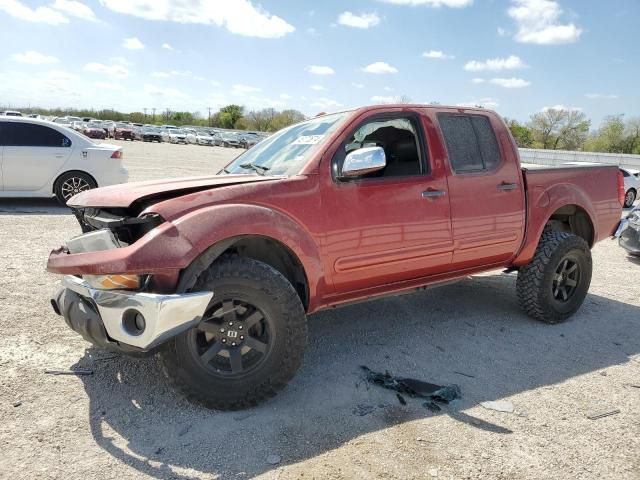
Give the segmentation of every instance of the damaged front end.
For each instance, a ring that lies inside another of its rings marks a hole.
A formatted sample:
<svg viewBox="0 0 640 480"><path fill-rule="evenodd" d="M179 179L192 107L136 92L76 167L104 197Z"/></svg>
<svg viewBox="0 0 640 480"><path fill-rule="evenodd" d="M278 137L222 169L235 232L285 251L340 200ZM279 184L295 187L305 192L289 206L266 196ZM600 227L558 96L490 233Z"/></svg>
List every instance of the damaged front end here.
<svg viewBox="0 0 640 480"><path fill-rule="evenodd" d="M638 206L624 219L622 220L619 228L616 234L619 240L619 245L623 248L630 254L636 256L640 256L640 206Z"/></svg>
<svg viewBox="0 0 640 480"><path fill-rule="evenodd" d="M58 273L66 273L62 280L62 287L51 300L54 311L59 315L63 316L68 326L94 345L128 354L137 354L151 351L160 344L198 324L201 320L212 296L213 292L200 292L179 294L163 292L154 287L154 278L166 275L161 271L153 271L155 262L147 256L141 262L140 253L144 238L149 239L149 233L161 226L163 232L171 231L171 225L166 223L159 214L151 213L132 218L122 209L74 208L73 212L81 225L83 234L71 239L61 248L52 252L49 259L48 270Z"/></svg>

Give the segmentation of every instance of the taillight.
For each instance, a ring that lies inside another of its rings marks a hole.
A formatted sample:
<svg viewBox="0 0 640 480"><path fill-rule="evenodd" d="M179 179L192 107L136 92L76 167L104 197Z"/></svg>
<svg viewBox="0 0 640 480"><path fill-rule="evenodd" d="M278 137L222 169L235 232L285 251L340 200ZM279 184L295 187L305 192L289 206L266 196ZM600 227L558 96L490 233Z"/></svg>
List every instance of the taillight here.
<svg viewBox="0 0 640 480"><path fill-rule="evenodd" d="M624 177L621 171L619 169L618 172L618 199L621 206L623 207L625 202L625 193Z"/></svg>
<svg viewBox="0 0 640 480"><path fill-rule="evenodd" d="M117 150L112 153L111 158L118 159L122 159L123 156L122 151L123 150Z"/></svg>

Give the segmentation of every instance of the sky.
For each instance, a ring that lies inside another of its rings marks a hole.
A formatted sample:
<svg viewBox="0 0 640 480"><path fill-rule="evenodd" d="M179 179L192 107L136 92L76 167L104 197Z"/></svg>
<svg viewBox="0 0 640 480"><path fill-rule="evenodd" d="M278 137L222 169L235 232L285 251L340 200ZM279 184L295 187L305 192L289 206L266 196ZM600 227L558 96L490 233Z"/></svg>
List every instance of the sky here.
<svg viewBox="0 0 640 480"><path fill-rule="evenodd" d="M526 121L532 114L553 107L583 110L597 125L606 115L621 114L631 117L640 115L640 66L638 50L640 43L640 0L629 0L267 0L0 0L0 105L90 108L111 108L125 112L163 110L199 111L204 114L233 102L251 109L271 107L278 109L295 108L308 115L376 103L390 103L406 97L415 103L438 103L456 105L482 105L508 117Z"/></svg>

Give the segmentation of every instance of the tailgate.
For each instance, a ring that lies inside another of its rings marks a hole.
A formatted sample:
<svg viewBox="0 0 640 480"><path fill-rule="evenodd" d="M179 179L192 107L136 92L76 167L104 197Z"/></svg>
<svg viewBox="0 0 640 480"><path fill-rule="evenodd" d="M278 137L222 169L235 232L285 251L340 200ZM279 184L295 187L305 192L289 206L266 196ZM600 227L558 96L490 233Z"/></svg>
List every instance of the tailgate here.
<svg viewBox="0 0 640 480"><path fill-rule="evenodd" d="M566 205L573 204L580 206L588 213L591 218L595 232L595 241L599 241L613 234L621 216L621 207L618 197L618 166L597 166L528 167L523 169L523 174L527 188L527 205L528 225L535 225L547 220L539 217L542 213L547 214L547 206L558 201Z"/></svg>

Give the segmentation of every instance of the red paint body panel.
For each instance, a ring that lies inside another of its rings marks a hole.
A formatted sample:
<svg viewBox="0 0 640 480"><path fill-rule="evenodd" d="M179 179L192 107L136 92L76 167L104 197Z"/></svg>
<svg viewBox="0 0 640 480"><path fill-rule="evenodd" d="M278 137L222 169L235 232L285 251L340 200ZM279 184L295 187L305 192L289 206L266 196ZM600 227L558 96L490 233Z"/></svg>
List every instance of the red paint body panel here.
<svg viewBox="0 0 640 480"><path fill-rule="evenodd" d="M65 274L152 273L159 277L154 287L167 293L181 272L209 247L229 238L250 235L269 237L283 244L297 257L304 268L309 288L309 312L333 305L437 283L487 269L526 264L532 256L546 222L555 210L566 205L577 205L589 215L597 241L611 234L620 217L615 167L521 170L517 149L503 121L495 114L486 110L417 105L367 107L353 111L340 129L334 131L296 177L265 177L250 175L228 175L136 183L87 191L71 199L74 206L127 208L136 203L143 205L144 213L159 213L166 221L127 248L71 255L60 249L51 253L47 270ZM332 156L362 122L376 115L399 112L417 119L425 139L425 175L339 182L332 177ZM436 116L438 112L486 114L495 132L502 155L502 163L494 170L477 174L455 175L450 167L444 141ZM422 191L441 190L447 194L436 198L423 198ZM516 189L504 192L496 187L503 182L518 184Z"/></svg>

